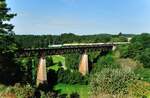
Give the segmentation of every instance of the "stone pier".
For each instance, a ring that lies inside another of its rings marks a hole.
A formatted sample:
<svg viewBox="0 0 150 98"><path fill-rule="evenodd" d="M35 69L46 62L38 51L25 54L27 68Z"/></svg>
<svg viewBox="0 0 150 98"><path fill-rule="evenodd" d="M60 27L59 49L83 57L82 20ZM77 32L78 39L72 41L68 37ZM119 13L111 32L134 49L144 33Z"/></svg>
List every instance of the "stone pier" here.
<svg viewBox="0 0 150 98"><path fill-rule="evenodd" d="M36 83L38 87L40 85L38 84L43 84L47 82L47 78L46 65L46 60L44 56L42 56L39 61L39 63L37 73L37 80Z"/></svg>
<svg viewBox="0 0 150 98"><path fill-rule="evenodd" d="M86 75L87 74L89 69L88 68L88 55L86 53L82 54L82 55L79 66L79 71L82 75Z"/></svg>
<svg viewBox="0 0 150 98"><path fill-rule="evenodd" d="M115 51L117 47L114 45L112 49L112 51Z"/></svg>

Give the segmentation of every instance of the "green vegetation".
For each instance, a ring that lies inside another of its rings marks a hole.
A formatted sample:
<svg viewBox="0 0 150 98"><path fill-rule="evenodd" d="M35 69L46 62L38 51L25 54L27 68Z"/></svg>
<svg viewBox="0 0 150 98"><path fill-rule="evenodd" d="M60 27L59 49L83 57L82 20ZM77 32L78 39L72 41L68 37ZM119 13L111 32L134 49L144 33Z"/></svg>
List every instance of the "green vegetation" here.
<svg viewBox="0 0 150 98"><path fill-rule="evenodd" d="M44 47L48 47L48 45L57 44L75 43L98 43L103 42L101 43L106 42L127 42L127 37L125 37L129 35L124 36L123 34L121 35L117 35L105 34L89 35L77 35L70 33L65 33L63 34L55 36L57 35L16 35L15 38L16 42L21 46L19 47L26 48L35 48Z"/></svg>
<svg viewBox="0 0 150 98"><path fill-rule="evenodd" d="M117 63L112 55L113 54L109 54L107 55L102 57L98 59L98 61L93 65L96 66L92 69L92 73L100 72L103 68L108 68L115 69L120 67Z"/></svg>
<svg viewBox="0 0 150 98"><path fill-rule="evenodd" d="M14 36L12 35L14 35L13 30L12 32L14 26L13 25L8 23L15 15L16 17L16 14L10 13L10 10L12 9L8 8L7 9L7 5L5 0L1 0L0 3L0 53L1 55L6 53L10 53L14 52L15 49L16 51L16 45L14 40Z"/></svg>
<svg viewBox="0 0 150 98"><path fill-rule="evenodd" d="M17 14L10 13L10 9L8 8L5 0L1 0L0 3L0 98L34 98L32 97L41 98L63 98L67 97L74 98L86 98L90 97L99 98L105 95L116 96L116 98L149 98L150 92L150 34L145 33L140 35L125 35L121 33L117 35L104 34L90 35L81 35L81 36L70 33L69 34L65 33L60 35L14 35L13 30L14 25L7 23ZM48 56L46 57L47 63L47 79L48 77L47 85L43 85L42 87L36 87L35 85L37 65L38 65L38 57L36 53L34 57L16 58L16 50L23 48L31 48L48 47L48 45L56 44L73 43L90 43L113 42L126 42L128 37L133 37L130 44L126 45L122 45L118 46L116 51L109 52L107 51L100 51L88 52L89 58L89 74L85 76L81 75L78 71L79 64L81 57L81 53L74 53L61 55Z"/></svg>
<svg viewBox="0 0 150 98"><path fill-rule="evenodd" d="M78 53L70 53L72 54L67 54L63 55L65 58L65 64L68 69L73 70L78 70L78 66L80 61L80 54Z"/></svg>
<svg viewBox="0 0 150 98"><path fill-rule="evenodd" d="M22 86L19 84L14 85L16 86L9 86L7 87L3 85L0 85L0 97L3 98L29 98L33 96L33 88L29 85Z"/></svg>
<svg viewBox="0 0 150 98"><path fill-rule="evenodd" d="M53 55L55 56L47 57L49 58L53 57L52 58L49 62L49 60L47 60L48 64L47 63L48 68L47 66L48 71L50 69L57 71L61 68L62 68L62 65L64 69L65 67L65 58L63 56L57 55ZM51 60L52 60L52 61L51 62Z"/></svg>
<svg viewBox="0 0 150 98"><path fill-rule="evenodd" d="M139 68L141 69L136 69L135 72L138 76L139 75L140 78L145 81L150 83L150 69L148 68Z"/></svg>
<svg viewBox="0 0 150 98"><path fill-rule="evenodd" d="M57 82L60 83L73 84L87 84L88 82L88 77L80 75L82 74L77 71L74 71L72 72L69 70L60 69L57 74L58 74L58 78Z"/></svg>
<svg viewBox="0 0 150 98"><path fill-rule="evenodd" d="M149 45L150 41L150 34L149 34L143 33L145 34L138 35L132 38L131 43L129 46L120 47L122 48L119 50L124 52L121 52L121 57L128 58L128 57L133 59L138 60L142 63L143 63L144 67L146 67L146 68L150 67L150 43Z"/></svg>
<svg viewBox="0 0 150 98"><path fill-rule="evenodd" d="M121 94L126 94L130 93L128 91L128 87L132 82L133 84L135 79L136 81L136 77L133 72L123 70L121 69L107 69L109 68L105 69L101 70L103 71L97 72L93 75L91 76L91 80L90 84L91 86L91 90L92 94L96 95L103 94L114 94L112 95Z"/></svg>
<svg viewBox="0 0 150 98"><path fill-rule="evenodd" d="M17 48L17 46L15 42L14 35L13 31L12 31L14 26L11 24L9 24L9 22L15 15L16 17L16 14L10 13L10 11L11 9L7 7L6 1L5 0L1 0L0 3L0 78L1 76L0 81L3 83L8 84L12 84L16 82L16 80L17 82L19 77L18 73L20 72L20 68L19 67L14 61L14 57L15 53L14 53Z"/></svg>
<svg viewBox="0 0 150 98"><path fill-rule="evenodd" d="M77 84L73 85L65 84L57 84L54 88L54 90L60 90L60 93L63 94L68 94L69 95L73 93L78 93L80 96L80 98L89 98L89 90L88 85L81 85Z"/></svg>

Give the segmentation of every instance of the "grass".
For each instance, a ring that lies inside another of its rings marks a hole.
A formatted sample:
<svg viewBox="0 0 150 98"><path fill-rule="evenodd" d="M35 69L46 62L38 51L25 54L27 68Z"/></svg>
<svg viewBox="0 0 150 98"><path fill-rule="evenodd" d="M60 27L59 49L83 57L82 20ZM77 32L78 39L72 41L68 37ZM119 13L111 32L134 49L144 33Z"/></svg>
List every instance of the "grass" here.
<svg viewBox="0 0 150 98"><path fill-rule="evenodd" d="M57 55L53 55L52 58L54 63L60 63L58 62L64 63L65 62L65 58L63 56Z"/></svg>
<svg viewBox="0 0 150 98"><path fill-rule="evenodd" d="M73 93L78 93L80 96L80 98L88 98L89 96L88 91L89 93L89 90L88 85L81 85L77 84L73 85L65 84L57 84L54 88L54 90L60 90L60 93L63 94L69 94L69 95Z"/></svg>
<svg viewBox="0 0 150 98"><path fill-rule="evenodd" d="M58 71L59 67L60 68L62 67L60 66L59 65L60 62L63 66L65 63L65 58L63 56L57 55L53 55L52 58L54 65L53 65L49 67L48 68L48 69L52 69L53 70Z"/></svg>
<svg viewBox="0 0 150 98"><path fill-rule="evenodd" d="M49 69L47 70L51 69L57 71L58 71L59 67L60 69L61 67L57 65L59 64L56 64L47 68Z"/></svg>

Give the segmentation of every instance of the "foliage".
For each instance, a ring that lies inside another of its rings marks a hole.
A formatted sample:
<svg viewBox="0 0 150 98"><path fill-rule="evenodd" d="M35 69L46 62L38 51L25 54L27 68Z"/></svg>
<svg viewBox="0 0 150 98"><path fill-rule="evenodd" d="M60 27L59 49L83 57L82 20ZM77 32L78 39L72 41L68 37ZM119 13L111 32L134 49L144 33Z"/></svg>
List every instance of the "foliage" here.
<svg viewBox="0 0 150 98"><path fill-rule="evenodd" d="M135 36L132 38L131 43L129 46L122 47L120 50L121 53L122 51L121 56L122 57L128 58L126 57L132 58L138 60L142 63L143 63L144 67L149 68L150 66L150 43L149 45L150 41L150 34L143 33L143 34Z"/></svg>
<svg viewBox="0 0 150 98"><path fill-rule="evenodd" d="M142 54L137 54L136 59L140 61L142 64L143 62L144 67L146 68L150 68L150 48L148 48L144 49L141 53Z"/></svg>
<svg viewBox="0 0 150 98"><path fill-rule="evenodd" d="M78 66L80 61L80 54L78 53L73 53L71 54L66 54L64 55L65 59L65 66L68 68L66 69L74 70L78 70Z"/></svg>
<svg viewBox="0 0 150 98"><path fill-rule="evenodd" d="M143 67L143 66L140 62L136 60L136 61L130 58L119 58L116 60L118 64L119 64L122 69L131 70L133 70L138 69Z"/></svg>
<svg viewBox="0 0 150 98"><path fill-rule="evenodd" d="M73 92L70 96L70 98L80 98L80 96L76 91L74 94Z"/></svg>
<svg viewBox="0 0 150 98"><path fill-rule="evenodd" d="M111 42L127 42L128 41L126 37L122 36L115 36L111 38Z"/></svg>
<svg viewBox="0 0 150 98"><path fill-rule="evenodd" d="M136 75L137 74L143 81L150 82L150 69L148 68L139 68L134 71Z"/></svg>
<svg viewBox="0 0 150 98"><path fill-rule="evenodd" d="M0 54L12 52L14 52L14 51L16 48L16 44L14 43L13 32L12 30L14 26L12 24L6 23L9 21L13 18L16 14L9 13L10 9L11 8L7 8L7 5L5 0L1 0L0 3Z"/></svg>
<svg viewBox="0 0 150 98"><path fill-rule="evenodd" d="M20 79L19 78L20 67L15 63L14 58L14 52L16 51L17 47L16 43L15 42L14 35L13 30L12 32L14 26L11 24L9 24L9 22L15 15L16 17L16 14L10 13L10 11L11 9L7 7L6 0L0 0L0 78L1 76L0 82L3 83L8 84L12 84Z"/></svg>
<svg viewBox="0 0 150 98"><path fill-rule="evenodd" d="M57 75L58 79L57 82L60 83L73 84L87 84L88 80L87 77L83 76L77 71L73 71L61 69L57 71L59 72L57 73L58 77Z"/></svg>
<svg viewBox="0 0 150 98"><path fill-rule="evenodd" d="M134 73L127 71L125 71L121 69L112 69L106 68L108 69L104 69L100 72L98 72L91 76L91 83L90 81L91 90L92 94L97 95L101 93L108 94L117 94L121 93L126 94L128 93L128 85L133 82L136 78Z"/></svg>
<svg viewBox="0 0 150 98"><path fill-rule="evenodd" d="M128 38L124 37L129 35L116 36L116 35L107 34L103 34L87 35L76 35L72 33L63 33L65 34L57 35L16 35L15 38L18 44L23 48L31 48L44 47L48 47L48 45L53 44L58 44L75 43L99 43L114 42L119 41L119 42L121 41L126 42Z"/></svg>
<svg viewBox="0 0 150 98"><path fill-rule="evenodd" d="M129 48L128 50L129 46L130 45L120 45L119 44L118 49L120 52L119 51L120 55L121 58L126 58L130 56L131 54L129 52Z"/></svg>
<svg viewBox="0 0 150 98"><path fill-rule="evenodd" d="M53 57L52 56L48 56L47 58L46 56L46 67L48 67L52 65L54 65Z"/></svg>
<svg viewBox="0 0 150 98"><path fill-rule="evenodd" d="M63 56L59 55L52 55L54 56L50 56L46 57L46 61L47 65L46 63L47 69L47 70L51 70L50 69L57 71L61 68L66 68L65 63L65 58Z"/></svg>
<svg viewBox="0 0 150 98"><path fill-rule="evenodd" d="M21 77L20 82L24 84L24 83L27 84L25 83L35 84L36 73L37 67L36 67L38 64L38 60L40 60L36 57L31 57L33 58L24 57L26 58L22 58L16 59L18 66L19 64L20 69L20 73L19 74Z"/></svg>
<svg viewBox="0 0 150 98"><path fill-rule="evenodd" d="M4 90L0 90L0 97L5 98L31 98L33 95L33 88L29 85L22 86L19 84L14 85L16 86L11 86L7 87L3 86L0 86L0 89L4 88L2 89Z"/></svg>
<svg viewBox="0 0 150 98"><path fill-rule="evenodd" d="M149 83L138 80L134 82L134 83L130 85L128 90L130 93L130 95L133 95L137 97L135 98L139 97L137 98L150 98L148 97L150 93L150 84Z"/></svg>
<svg viewBox="0 0 150 98"><path fill-rule="evenodd" d="M72 85L68 84L59 84L61 83L57 84L54 88L54 90L59 91L60 91L60 94L66 94L69 96L66 98L70 98L69 95L72 95L76 93L80 95L80 98L89 98L89 92L88 94L89 90L88 85L82 85L76 84Z"/></svg>
<svg viewBox="0 0 150 98"><path fill-rule="evenodd" d="M36 88L30 87L32 86L28 84L26 85L21 85L18 83L13 86L8 86L0 85L0 98L62 98L58 96L60 95L59 94L51 91L49 91L46 93L43 91Z"/></svg>
<svg viewBox="0 0 150 98"><path fill-rule="evenodd" d="M111 54L107 54L109 55L103 56L100 58L98 60L96 64L94 64L94 66L92 70L92 73L100 72L102 69L106 68L110 68L114 69L119 68L119 66L116 62L112 55Z"/></svg>
<svg viewBox="0 0 150 98"><path fill-rule="evenodd" d="M12 57L14 57L12 55L14 54L10 54L8 55L3 55L5 56L0 55L0 75L1 79L0 77L0 83L2 83L7 85L14 84L14 83L19 81L21 77L20 76L20 69L19 65L16 64Z"/></svg>
<svg viewBox="0 0 150 98"><path fill-rule="evenodd" d="M98 51L91 51L93 52L88 52L88 56L89 62L94 63L96 63L100 55L100 52Z"/></svg>

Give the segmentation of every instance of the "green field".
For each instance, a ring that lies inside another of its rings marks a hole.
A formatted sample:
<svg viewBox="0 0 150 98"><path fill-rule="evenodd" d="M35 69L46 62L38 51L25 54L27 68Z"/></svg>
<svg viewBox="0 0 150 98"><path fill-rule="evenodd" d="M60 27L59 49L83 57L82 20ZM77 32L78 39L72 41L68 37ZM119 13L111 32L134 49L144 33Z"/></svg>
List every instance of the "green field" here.
<svg viewBox="0 0 150 98"><path fill-rule="evenodd" d="M53 55L52 58L54 64L52 66L48 67L48 69L52 69L56 71L60 68L62 67L58 65L60 64L59 63L63 65L64 63L65 65L65 58L63 56L57 55Z"/></svg>
<svg viewBox="0 0 150 98"><path fill-rule="evenodd" d="M65 59L63 56L59 55L53 55L52 58L54 63L60 63L58 62L64 63Z"/></svg>
<svg viewBox="0 0 150 98"><path fill-rule="evenodd" d="M60 93L63 94L67 94L78 93L80 96L80 98L88 98L89 96L89 90L88 85L81 85L77 84L73 85L65 84L57 84L54 88L54 90L60 90Z"/></svg>

